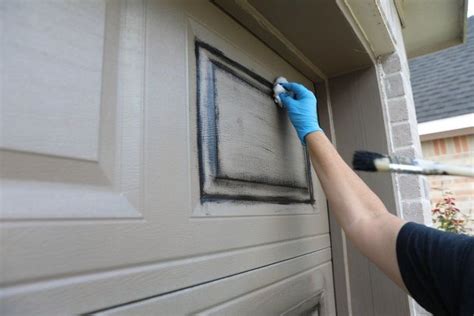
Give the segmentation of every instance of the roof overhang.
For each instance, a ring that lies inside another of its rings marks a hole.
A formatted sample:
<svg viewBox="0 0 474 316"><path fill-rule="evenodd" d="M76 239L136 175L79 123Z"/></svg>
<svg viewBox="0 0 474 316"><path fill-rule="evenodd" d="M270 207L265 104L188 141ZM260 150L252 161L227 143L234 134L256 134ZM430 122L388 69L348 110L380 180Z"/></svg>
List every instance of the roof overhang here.
<svg viewBox="0 0 474 316"><path fill-rule="evenodd" d="M467 0L394 0L400 19L403 29L404 42L408 57L410 58L430 53L463 43L465 39L467 20Z"/></svg>
<svg viewBox="0 0 474 316"><path fill-rule="evenodd" d="M317 82L332 77L359 69L370 67L375 61L371 49L387 51L387 47L379 48L387 44L393 50L381 17L380 9L373 0L324 0L320 1L256 0L210 0L231 16L296 68L312 80ZM376 38L374 42L367 45L366 38ZM370 4L369 13L365 9L364 4ZM355 16L361 16L362 22L355 19ZM370 26L366 32L361 29Z"/></svg>
<svg viewBox="0 0 474 316"><path fill-rule="evenodd" d="M210 0L230 15L309 78L315 82L370 66L377 57L394 52L397 39L391 30L388 20L398 16L403 27L403 35L408 58L432 52L464 42L466 24L467 0L393 0L393 2L384 0L338 0L298 1L278 0Z"/></svg>
<svg viewBox="0 0 474 316"><path fill-rule="evenodd" d="M418 130L421 141L425 141L430 140L450 137L474 134L474 114L468 114L464 115L431 121L418 124Z"/></svg>

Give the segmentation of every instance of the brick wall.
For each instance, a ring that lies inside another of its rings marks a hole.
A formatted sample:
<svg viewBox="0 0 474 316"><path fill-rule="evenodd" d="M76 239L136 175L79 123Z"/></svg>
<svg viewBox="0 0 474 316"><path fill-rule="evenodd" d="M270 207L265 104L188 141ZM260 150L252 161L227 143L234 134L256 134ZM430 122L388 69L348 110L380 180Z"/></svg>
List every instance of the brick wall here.
<svg viewBox="0 0 474 316"><path fill-rule="evenodd" d="M398 52L393 54L380 58L378 67L381 78L381 84L384 94L386 109L386 119L389 138L389 142L391 154L413 158L422 158L422 152L418 134L416 116L410 83L408 67L407 61L405 55ZM426 178L421 176L407 175L394 175L393 180L395 185L398 205L398 214L403 218L409 221L413 221L426 224L431 224L431 218L428 188L429 186Z"/></svg>
<svg viewBox="0 0 474 316"><path fill-rule="evenodd" d="M417 129L417 121L410 80L410 74L398 16L391 0L384 9L388 23L396 43L396 52L378 59L378 73L381 78L380 83L385 109L387 133L389 137L390 153L411 158L422 158L421 146ZM407 220L431 225L430 203L428 190L429 186L426 177L409 175L395 175L393 179L398 197L398 211L400 216Z"/></svg>
<svg viewBox="0 0 474 316"><path fill-rule="evenodd" d="M461 177L438 176L429 177L430 191L430 196L432 207L442 196L443 192L447 191L451 191L456 199L456 205L468 218L468 233L474 235L474 179ZM424 158L447 163L461 165L474 165L474 134L468 135L460 136L431 140L422 142L422 149Z"/></svg>
<svg viewBox="0 0 474 316"><path fill-rule="evenodd" d="M413 158L422 158L422 152L417 127L416 115L411 86L409 68L402 36L402 28L393 1L381 1L381 6L390 30L395 41L396 52L378 58L377 67L383 104L390 154L398 155ZM393 175L398 215L408 221L412 221L431 225L431 210L429 196L429 185L426 178L422 176L406 175ZM410 306L412 315L430 315L412 299Z"/></svg>

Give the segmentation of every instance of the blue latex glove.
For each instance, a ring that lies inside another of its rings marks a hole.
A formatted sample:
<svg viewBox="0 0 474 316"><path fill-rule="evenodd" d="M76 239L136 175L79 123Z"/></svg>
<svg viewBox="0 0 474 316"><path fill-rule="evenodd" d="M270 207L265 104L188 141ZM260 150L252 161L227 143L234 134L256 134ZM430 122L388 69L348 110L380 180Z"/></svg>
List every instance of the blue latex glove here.
<svg viewBox="0 0 474 316"><path fill-rule="evenodd" d="M299 138L303 145L306 145L305 136L312 132L322 131L321 127L319 126L317 114L317 101L315 95L309 90L299 83L282 83L281 85L287 90L293 92L293 96L288 93L283 93L279 94L283 107L287 109L290 120L297 132Z"/></svg>

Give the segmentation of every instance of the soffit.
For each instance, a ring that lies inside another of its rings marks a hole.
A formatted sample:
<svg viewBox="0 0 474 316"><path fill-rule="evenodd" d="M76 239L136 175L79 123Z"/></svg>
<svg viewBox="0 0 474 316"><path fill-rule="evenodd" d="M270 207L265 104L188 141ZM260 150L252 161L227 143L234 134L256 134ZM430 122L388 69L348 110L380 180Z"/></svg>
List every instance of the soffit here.
<svg viewBox="0 0 474 316"><path fill-rule="evenodd" d="M463 0L398 0L397 6L403 26L403 36L408 57L414 57L426 54L459 44L463 42L465 37L467 1Z"/></svg>
<svg viewBox="0 0 474 316"><path fill-rule="evenodd" d="M317 81L340 74L367 67L372 64L372 60L348 21L334 0L314 1L272 0L214 0L214 3L228 13L299 70L311 79Z"/></svg>

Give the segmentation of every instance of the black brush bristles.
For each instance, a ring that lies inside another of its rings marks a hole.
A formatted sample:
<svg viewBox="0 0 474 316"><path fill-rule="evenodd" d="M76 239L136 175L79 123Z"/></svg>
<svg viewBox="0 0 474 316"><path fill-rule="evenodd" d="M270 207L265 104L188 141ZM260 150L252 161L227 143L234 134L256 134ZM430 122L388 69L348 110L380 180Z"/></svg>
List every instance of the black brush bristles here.
<svg viewBox="0 0 474 316"><path fill-rule="evenodd" d="M374 163L374 160L376 159L383 158L387 157L381 154L367 151L355 151L353 157L352 163L353 167L354 170L367 171L377 171L377 169Z"/></svg>

